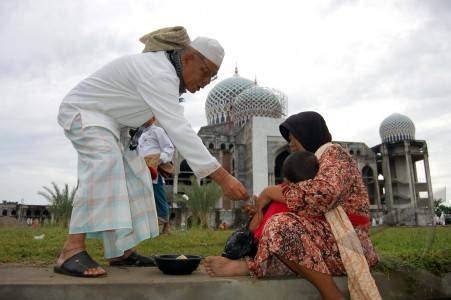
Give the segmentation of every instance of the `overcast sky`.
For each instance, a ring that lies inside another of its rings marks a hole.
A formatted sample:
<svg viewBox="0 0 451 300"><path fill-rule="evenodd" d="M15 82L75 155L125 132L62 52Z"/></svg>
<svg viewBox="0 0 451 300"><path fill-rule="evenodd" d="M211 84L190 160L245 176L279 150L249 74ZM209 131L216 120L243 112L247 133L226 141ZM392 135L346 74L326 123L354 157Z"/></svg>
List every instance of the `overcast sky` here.
<svg viewBox="0 0 451 300"><path fill-rule="evenodd" d="M370 147L380 143L379 126L383 119L395 112L408 116L416 125L416 139L427 140L434 191L447 185L447 200L451 200L451 156L449 149L451 136L451 1L236 1L122 1L70 0L36 1L0 1L0 135L3 139L0 145L0 200L17 201L24 199L25 203L45 203L38 191L54 182L61 186L65 183L76 185L76 153L56 121L58 107L65 94L78 82L112 59L122 55L140 52L143 47L138 40L140 36L161 27L184 25L192 38L202 35L216 38L223 44L226 54L217 82L233 75L236 63L241 76L251 79L257 77L259 85L280 89L287 95L289 115L304 110L315 110L323 114L335 140L364 142ZM186 96L185 115L196 130L206 124L204 102L212 85L195 94Z"/></svg>

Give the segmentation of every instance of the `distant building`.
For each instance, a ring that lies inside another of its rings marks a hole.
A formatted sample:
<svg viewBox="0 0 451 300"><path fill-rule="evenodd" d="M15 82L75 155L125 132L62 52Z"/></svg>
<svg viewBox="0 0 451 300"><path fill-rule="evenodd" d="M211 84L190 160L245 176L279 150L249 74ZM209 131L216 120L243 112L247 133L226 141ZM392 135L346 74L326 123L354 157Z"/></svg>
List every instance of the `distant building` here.
<svg viewBox="0 0 451 300"><path fill-rule="evenodd" d="M413 122L406 116L395 113L386 118L382 123L380 127L380 135L383 143L372 148L376 154L378 167L377 172L379 177L378 184L384 211L389 215L387 219L391 224L423 225L432 224L434 212L432 185L430 173L428 153L426 141L420 140L415 140L415 127ZM419 175L424 173L424 179L420 182Z"/></svg>
<svg viewBox="0 0 451 300"><path fill-rule="evenodd" d="M241 77L236 68L234 76L220 82L209 92L205 105L205 110L208 124L200 129L198 133L205 145L224 167L247 186L249 194L258 194L265 186L281 182L281 165L288 153L287 144L279 132L279 125L287 115L287 98L282 92L269 88L258 86L257 82ZM380 126L381 144L370 148L366 144L359 142L333 141L347 149L357 163L368 189L372 217L387 224L424 225L433 224L433 197L426 141L415 140L415 126L408 117L398 114L392 114L384 120ZM183 185L189 184L189 178L193 174L187 163L177 152L175 156L176 173L173 179L168 181L169 187L175 194L183 189ZM214 226L225 220L228 224L236 223L240 204L224 197L217 204ZM425 180L420 183L418 175L423 171ZM421 163L424 170L416 169Z"/></svg>
<svg viewBox="0 0 451 300"><path fill-rule="evenodd" d="M19 223L27 224L27 219L38 219L41 224L45 221L51 221L52 217L48 205L42 205L24 204L16 202L3 201L0 204L1 217L13 217L18 219Z"/></svg>

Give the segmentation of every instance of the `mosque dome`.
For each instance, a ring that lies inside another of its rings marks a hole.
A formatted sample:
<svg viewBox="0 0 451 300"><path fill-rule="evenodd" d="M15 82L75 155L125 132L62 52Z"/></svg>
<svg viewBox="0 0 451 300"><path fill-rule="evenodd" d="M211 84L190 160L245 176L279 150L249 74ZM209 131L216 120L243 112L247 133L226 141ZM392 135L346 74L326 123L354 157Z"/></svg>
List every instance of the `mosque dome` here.
<svg viewBox="0 0 451 300"><path fill-rule="evenodd" d="M239 127L245 124L247 120L248 120L254 116L278 118L282 117L283 113L283 106L282 102L283 94L277 93L271 89L258 86L254 86L245 90L236 96L232 106L232 117L235 127Z"/></svg>
<svg viewBox="0 0 451 300"><path fill-rule="evenodd" d="M381 138L383 143L393 143L406 140L415 140L415 126L411 119L404 115L397 113L393 113L382 121L379 130Z"/></svg>
<svg viewBox="0 0 451 300"><path fill-rule="evenodd" d="M205 104L205 108L208 125L224 123L232 120L231 116L232 104L236 96L245 90L255 85L254 81L239 76L237 68L236 67L234 76L226 79L218 83L209 93Z"/></svg>

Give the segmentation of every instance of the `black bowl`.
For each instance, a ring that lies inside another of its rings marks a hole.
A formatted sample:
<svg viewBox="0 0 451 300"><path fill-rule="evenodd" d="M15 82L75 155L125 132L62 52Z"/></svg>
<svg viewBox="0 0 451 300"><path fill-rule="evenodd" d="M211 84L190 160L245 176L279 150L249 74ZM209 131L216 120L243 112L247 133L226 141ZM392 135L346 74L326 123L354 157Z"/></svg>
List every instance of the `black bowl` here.
<svg viewBox="0 0 451 300"><path fill-rule="evenodd" d="M155 257L156 264L161 271L165 274L174 275L182 275L191 274L195 270L196 270L202 258L201 256L189 255L185 255L188 259L175 259L181 255L160 255Z"/></svg>

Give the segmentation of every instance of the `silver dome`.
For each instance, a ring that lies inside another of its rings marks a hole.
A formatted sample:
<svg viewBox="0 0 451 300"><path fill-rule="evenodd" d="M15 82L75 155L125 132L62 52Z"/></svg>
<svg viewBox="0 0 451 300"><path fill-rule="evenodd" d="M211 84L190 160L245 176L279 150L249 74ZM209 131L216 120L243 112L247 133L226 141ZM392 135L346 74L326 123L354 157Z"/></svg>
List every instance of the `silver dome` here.
<svg viewBox="0 0 451 300"><path fill-rule="evenodd" d="M233 77L228 78L218 83L209 93L205 105L207 121L209 125L218 124L231 121L231 116L232 104L236 96L242 92L242 91L255 85L253 81L239 76L237 68L235 69L235 73Z"/></svg>
<svg viewBox="0 0 451 300"><path fill-rule="evenodd" d="M406 140L415 140L415 126L411 119L404 115L397 113L393 113L393 114L384 119L381 124L379 130L381 138L383 143L393 143Z"/></svg>
<svg viewBox="0 0 451 300"><path fill-rule="evenodd" d="M248 120L254 116L278 118L282 117L283 113L282 99L283 95L276 94L272 89L256 86L254 86L245 90L236 96L232 109L232 117L235 127L239 127L245 124Z"/></svg>

